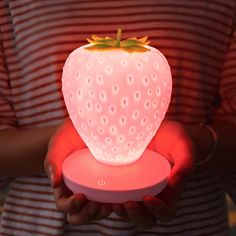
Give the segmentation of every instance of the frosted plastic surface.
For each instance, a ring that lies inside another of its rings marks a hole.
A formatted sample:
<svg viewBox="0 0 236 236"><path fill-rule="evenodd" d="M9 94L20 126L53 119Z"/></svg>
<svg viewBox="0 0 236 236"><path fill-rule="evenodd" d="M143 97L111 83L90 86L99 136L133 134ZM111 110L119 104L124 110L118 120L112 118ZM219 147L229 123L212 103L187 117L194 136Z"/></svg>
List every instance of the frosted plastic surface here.
<svg viewBox="0 0 236 236"><path fill-rule="evenodd" d="M166 59L157 49L147 46L150 50L144 53L130 53L119 50L102 52L89 51L85 49L86 45L73 51L66 60L63 70L62 81L62 89L66 106L73 124L95 158L102 163L113 165L122 165L131 163L137 160L141 155L155 134L161 123L165 115L170 101L172 86L172 81L170 68Z"/></svg>
<svg viewBox="0 0 236 236"><path fill-rule="evenodd" d="M164 189L167 184L170 171L170 166L168 161L158 153L146 149L139 159L135 162L129 165L115 166L110 166L102 164L95 160L90 151L86 148L78 151L75 151L67 157L63 163L62 170L63 168L63 176L66 186L74 193L82 193L90 200L105 203L123 203L129 201L142 201L144 196L154 196L160 193Z"/></svg>

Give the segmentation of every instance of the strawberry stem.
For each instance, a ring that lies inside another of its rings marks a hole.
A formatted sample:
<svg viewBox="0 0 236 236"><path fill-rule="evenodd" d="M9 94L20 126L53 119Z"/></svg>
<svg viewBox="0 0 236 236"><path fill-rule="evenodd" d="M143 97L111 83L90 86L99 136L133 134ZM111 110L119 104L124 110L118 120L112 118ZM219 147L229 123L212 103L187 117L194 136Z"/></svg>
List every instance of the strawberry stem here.
<svg viewBox="0 0 236 236"><path fill-rule="evenodd" d="M121 37L122 29L118 27L117 32L116 39L113 39L109 37L99 37L95 35L91 35L92 39L87 39L87 40L90 44L90 46L86 47L87 50L104 51L108 51L117 49L119 50L123 50L130 53L135 52L143 52L151 50L145 47L145 46L149 44L151 42L147 41L147 36L138 39L137 37L130 38L121 41Z"/></svg>
<svg viewBox="0 0 236 236"><path fill-rule="evenodd" d="M116 47L120 48L118 47L120 47L121 35L122 29L120 28L119 27L117 31L116 42Z"/></svg>

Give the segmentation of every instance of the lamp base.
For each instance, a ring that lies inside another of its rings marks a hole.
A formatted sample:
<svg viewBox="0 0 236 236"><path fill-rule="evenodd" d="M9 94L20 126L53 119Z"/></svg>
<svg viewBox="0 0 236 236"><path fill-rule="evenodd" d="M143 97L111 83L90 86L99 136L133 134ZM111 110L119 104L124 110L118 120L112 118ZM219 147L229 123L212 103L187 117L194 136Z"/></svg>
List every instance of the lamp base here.
<svg viewBox="0 0 236 236"><path fill-rule="evenodd" d="M122 166L112 166L99 163L92 155L88 148L86 148L75 152L68 156L63 163L62 169L65 185L74 193L83 193L89 200L106 203L123 203L127 201L141 201L145 195L154 196L163 190L167 184L169 174L171 169L168 161L159 154L150 150L146 149L140 158L135 162L131 164Z"/></svg>

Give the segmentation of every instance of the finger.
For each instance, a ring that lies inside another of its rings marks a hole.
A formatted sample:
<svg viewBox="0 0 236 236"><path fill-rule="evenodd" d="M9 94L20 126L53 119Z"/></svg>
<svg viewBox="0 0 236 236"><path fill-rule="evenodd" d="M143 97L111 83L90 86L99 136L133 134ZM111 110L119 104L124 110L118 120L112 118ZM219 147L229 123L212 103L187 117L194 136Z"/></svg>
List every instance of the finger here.
<svg viewBox="0 0 236 236"><path fill-rule="evenodd" d="M163 222L168 222L174 219L176 212L174 208L169 206L164 202L156 197L155 197L148 196L144 197L143 203L145 206L149 211L155 218L157 220L159 220Z"/></svg>
<svg viewBox="0 0 236 236"><path fill-rule="evenodd" d="M50 180L51 185L54 187L58 187L62 182L62 169L61 171L62 164L64 160L74 149L79 148L84 148L85 146L84 142L82 140L75 129L70 119L68 118L67 118L64 123L60 126L56 133L55 133L51 139L49 144L47 156L46 156L44 164L46 172L47 173ZM67 141L70 140L69 142Z"/></svg>
<svg viewBox="0 0 236 236"><path fill-rule="evenodd" d="M154 217L145 210L141 203L135 202L128 202L124 204L124 206L131 221L140 227L148 229L153 227L156 223L156 221Z"/></svg>
<svg viewBox="0 0 236 236"><path fill-rule="evenodd" d="M174 159L175 160L175 164L173 168L172 169L171 174L172 176L179 175L185 178L187 178L193 171L195 155L195 150L194 145L190 139L183 137L176 142L175 146L172 150L171 155Z"/></svg>
<svg viewBox="0 0 236 236"><path fill-rule="evenodd" d="M81 225L86 224L90 221L94 220L97 212L99 208L99 203L93 202L88 202L82 209L80 212L75 213L67 214L67 219L69 223L69 224L76 225Z"/></svg>
<svg viewBox="0 0 236 236"><path fill-rule="evenodd" d="M101 205L97 213L95 218L96 220L100 220L105 218L109 216L112 211L112 205L110 204L105 204L105 203Z"/></svg>
<svg viewBox="0 0 236 236"><path fill-rule="evenodd" d="M66 213L71 213L80 211L87 201L86 197L82 194L77 194L75 195L68 189L66 187L63 183L60 187L54 189L54 196L56 205L58 209L59 210Z"/></svg>
<svg viewBox="0 0 236 236"><path fill-rule="evenodd" d="M122 218L122 219L129 220L129 217L127 212L126 211L125 207L121 204L114 204L112 207L112 209L118 216Z"/></svg>
<svg viewBox="0 0 236 236"><path fill-rule="evenodd" d="M175 163L172 169L168 178L168 182L166 188L157 196L160 198L165 202L173 206L177 204L179 197L180 193L182 192L185 185L188 179L191 175L193 171L195 150L191 141L183 137L179 139L176 143L174 149L173 147L171 155L175 161Z"/></svg>
<svg viewBox="0 0 236 236"><path fill-rule="evenodd" d="M92 221L96 216L97 214L101 204L97 202L93 201L89 201L86 206L87 208L86 210L85 208L85 213L88 214L89 217Z"/></svg>

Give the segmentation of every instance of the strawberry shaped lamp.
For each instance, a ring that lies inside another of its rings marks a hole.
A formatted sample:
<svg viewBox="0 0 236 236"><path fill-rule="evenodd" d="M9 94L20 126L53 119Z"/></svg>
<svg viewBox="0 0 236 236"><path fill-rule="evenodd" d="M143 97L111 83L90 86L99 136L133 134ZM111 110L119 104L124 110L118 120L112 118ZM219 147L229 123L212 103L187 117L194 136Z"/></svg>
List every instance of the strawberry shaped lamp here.
<svg viewBox="0 0 236 236"><path fill-rule="evenodd" d="M170 68L166 59L160 51L148 45L147 37L126 39L121 41L121 29L118 29L116 40L109 37L102 38L94 35L87 41L90 43L74 50L67 59L63 68L62 83L62 90L66 106L70 117L76 130L87 146L87 148L73 152L63 163L63 174L65 185L75 193L84 193L89 200L107 203L122 203L130 200L139 201L146 195L156 195L163 190L167 183L170 170L170 166L166 159L157 153L146 148L157 131L166 113L171 98L172 82Z"/></svg>

